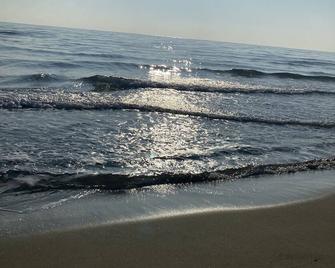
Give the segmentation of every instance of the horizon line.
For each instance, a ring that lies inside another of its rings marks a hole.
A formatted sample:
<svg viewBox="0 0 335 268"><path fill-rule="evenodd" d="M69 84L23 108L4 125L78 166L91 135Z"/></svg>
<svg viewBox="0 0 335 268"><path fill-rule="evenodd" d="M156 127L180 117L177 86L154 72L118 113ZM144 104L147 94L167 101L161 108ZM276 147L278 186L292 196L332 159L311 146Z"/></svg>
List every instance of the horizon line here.
<svg viewBox="0 0 335 268"><path fill-rule="evenodd" d="M232 41L228 41L212 39L207 39L195 38L184 36L172 36L160 34L145 33L131 32L127 32L114 30L110 30L98 28L86 28L71 26L49 25L43 24L39 24L14 21L0 20L0 23L7 23L27 25L33 26L48 27L60 28L69 29L73 29L91 31L105 32L125 34L130 34L146 36L155 37L169 38L174 39L179 39L209 42L226 43L241 45L246 45L266 47L272 48L291 49L296 50L311 51L325 53L329 53L334 54L335 50L328 50L316 49L296 47L288 47L277 45L271 45L263 44L251 43L245 42L247 43Z"/></svg>

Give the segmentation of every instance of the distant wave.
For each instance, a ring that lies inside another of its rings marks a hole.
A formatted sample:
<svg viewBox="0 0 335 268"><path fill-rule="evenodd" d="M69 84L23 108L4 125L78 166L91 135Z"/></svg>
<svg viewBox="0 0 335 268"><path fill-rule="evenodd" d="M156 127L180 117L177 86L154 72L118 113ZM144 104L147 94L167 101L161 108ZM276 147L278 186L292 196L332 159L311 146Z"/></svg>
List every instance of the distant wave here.
<svg viewBox="0 0 335 268"><path fill-rule="evenodd" d="M11 30L0 30L0 35L7 36L27 36L44 37L49 37L54 35L49 31L45 30L32 30L28 31L20 30L15 30L9 29Z"/></svg>
<svg viewBox="0 0 335 268"><path fill-rule="evenodd" d="M110 58L116 59L114 58L121 59L130 59L134 58L137 59L137 58L120 54L106 53L101 53L77 52L69 52L57 50L47 49L41 49L35 48L23 47L12 45L10 46L2 44L2 48L13 51L17 50L18 51L24 51L33 53L44 54L58 55L71 56L77 56L93 58L99 58L112 59ZM13 33L13 35L16 34L21 34L19 33ZM90 62L94 64L94 61ZM0 35L2 34L0 30ZM137 67L139 66L138 64Z"/></svg>
<svg viewBox="0 0 335 268"><path fill-rule="evenodd" d="M0 173L0 183L11 183L11 187L3 192L36 191L79 189L99 189L120 191L124 190L164 184L181 184L205 182L225 180L240 179L253 176L286 174L307 171L335 169L335 158L321 159L301 162L297 162L281 164L257 165L250 165L242 167L226 169L221 171L207 172L196 174L178 174L170 173L154 175L140 175L136 176L117 174L59 174L45 173L41 174L32 172L22 171L22 172L14 170ZM33 175L34 180L30 180Z"/></svg>
<svg viewBox="0 0 335 268"><path fill-rule="evenodd" d="M295 73L285 72L277 72L269 73L256 70L252 69L242 69L220 70L216 70L203 68L202 70L209 72L220 73L228 74L245 77L253 78L270 76L274 77L288 79L286 78L293 79L315 80L318 81L335 81L335 76L321 75L304 75Z"/></svg>
<svg viewBox="0 0 335 268"><path fill-rule="evenodd" d="M234 93L249 94L262 93L289 95L311 95L315 94L324 95L335 95L335 92L318 90L295 90L272 88L261 88L257 87L253 88L251 87L247 88L243 87L224 85L213 83L205 83L201 84L187 83L169 82L171 83L163 82L159 82L147 80L132 79L120 77L109 76L93 75L95 76L85 77L78 80L90 84L94 87L96 91L107 91L126 90L144 88L175 89L181 91L215 92L216 93Z"/></svg>
<svg viewBox="0 0 335 268"><path fill-rule="evenodd" d="M301 58L303 59L298 59L286 61L282 61L278 63L287 64L293 66L325 66L334 65L334 63L330 60L321 60L311 59ZM275 64L279 62L277 61L272 62Z"/></svg>
<svg viewBox="0 0 335 268"><path fill-rule="evenodd" d="M76 110L135 110L145 112L154 112L175 114L206 118L211 119L222 120L245 123L253 123L273 125L287 125L326 128L335 128L335 122L302 121L296 120L288 120L265 118L259 118L251 116L222 114L218 114L194 110L174 109L164 107L149 105L125 102L120 99L108 94L92 93L93 92L83 93L45 92L40 91L35 93L7 93L3 92L0 96L0 108L5 109L53 109Z"/></svg>

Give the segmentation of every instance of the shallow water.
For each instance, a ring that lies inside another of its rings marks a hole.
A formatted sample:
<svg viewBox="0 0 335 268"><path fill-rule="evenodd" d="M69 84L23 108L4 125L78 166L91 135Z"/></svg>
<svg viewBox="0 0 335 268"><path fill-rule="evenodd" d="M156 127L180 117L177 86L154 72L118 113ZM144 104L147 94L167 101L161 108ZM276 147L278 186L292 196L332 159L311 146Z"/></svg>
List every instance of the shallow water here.
<svg viewBox="0 0 335 268"><path fill-rule="evenodd" d="M6 23L0 23L0 197L1 208L25 210L36 193L44 193L44 205L63 200L62 190L75 189L83 192L101 190L122 190L152 185L244 178L252 175L277 174L314 169L329 169L335 167L335 53L236 44L85 30L45 27Z"/></svg>
<svg viewBox="0 0 335 268"><path fill-rule="evenodd" d="M98 190L63 190L55 192L39 192L28 195L11 197L6 200L11 205L12 211L0 211L0 217L2 216L0 223L0 238L27 235L62 230L68 230L92 226L98 226L108 224L119 224L143 220L218 211L219 212L269 207L294 203L316 198L334 193L335 189L334 171L313 171L286 175L264 176L252 177L241 180L222 181L206 183L177 185L158 185L137 189L114 192Z"/></svg>

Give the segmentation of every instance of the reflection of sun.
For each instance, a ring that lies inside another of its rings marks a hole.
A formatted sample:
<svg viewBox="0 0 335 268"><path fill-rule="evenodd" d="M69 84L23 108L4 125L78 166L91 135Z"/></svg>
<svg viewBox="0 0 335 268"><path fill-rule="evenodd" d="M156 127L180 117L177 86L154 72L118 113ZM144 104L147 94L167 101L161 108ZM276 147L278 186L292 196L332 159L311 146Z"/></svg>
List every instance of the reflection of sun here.
<svg viewBox="0 0 335 268"><path fill-rule="evenodd" d="M179 77L180 75L181 70L177 67L176 66L170 67L164 66L166 65L158 66L154 65L150 67L148 74L149 79L153 81L169 81L176 77Z"/></svg>
<svg viewBox="0 0 335 268"><path fill-rule="evenodd" d="M201 127L201 123L186 117L182 118L178 116L174 115L163 116L158 118L152 117L148 115L147 119L152 122L142 122L144 123L140 128L133 132L133 139L136 143L138 148L137 152L141 158L140 162L134 163L133 167L137 170L138 173L173 172L177 171L178 173L183 172L188 173L197 171L198 165L193 161L188 161L186 158L185 161L180 161L184 156L201 154L202 149L202 145L198 144L199 136L200 135L205 138L206 134L201 135L199 131L203 132L204 131Z"/></svg>
<svg viewBox="0 0 335 268"><path fill-rule="evenodd" d="M188 72L188 69L179 68L178 66L169 67L165 65L153 65L149 68L148 75L148 79L155 82L167 83L171 85L172 89L175 85L182 86L189 86L190 89L195 88L220 89L223 91L226 89L238 89L242 91L244 90L249 91L253 89L264 89L264 86L254 86L247 84L242 84L238 82L233 82L224 80L220 80L204 78L186 76L182 76L182 71Z"/></svg>
<svg viewBox="0 0 335 268"><path fill-rule="evenodd" d="M129 153L132 160L128 163L134 174L150 174L166 172L189 173L200 173L204 171L216 169L221 164L216 157L212 157L212 155L223 150L233 151L239 146L235 142L240 135L235 129L232 141L229 137L223 138L222 133L209 134L207 128L207 121L199 120L195 117L185 115L189 112L208 112L208 107L204 106L202 101L199 101L199 94L187 92L182 92L171 89L138 89L130 92L121 98L121 102L141 107L149 107L148 112L140 112L136 121L139 125L135 128L129 129L129 132L122 138L126 138L123 154ZM235 162L240 160L231 158L224 161L225 165L230 161ZM162 114L155 114L156 109L160 112L169 111ZM181 112L186 112L185 114L177 114ZM202 99L206 96L201 95Z"/></svg>
<svg viewBox="0 0 335 268"><path fill-rule="evenodd" d="M150 128L151 148L151 152L155 152L154 153L156 157L164 157L174 155L182 155L187 154L187 152L190 148L190 144L194 143L199 130L199 123L195 120L183 120L182 124L175 120L170 120L167 118L163 119Z"/></svg>
<svg viewBox="0 0 335 268"><path fill-rule="evenodd" d="M192 97L172 89L166 89L162 90L158 89L145 89L147 90L142 89L137 91L132 94L127 95L122 98L122 103L133 104L145 107L157 107L165 109L169 109L179 111L185 111L196 112L203 111L201 112L207 111L206 109L197 105L194 101L192 103Z"/></svg>
<svg viewBox="0 0 335 268"><path fill-rule="evenodd" d="M148 76L149 80L156 81L160 81L160 82L164 81L166 82L171 81L181 76L182 72L184 72L188 73L192 72L191 66L192 64L192 59L173 59L170 65L151 65L148 72Z"/></svg>

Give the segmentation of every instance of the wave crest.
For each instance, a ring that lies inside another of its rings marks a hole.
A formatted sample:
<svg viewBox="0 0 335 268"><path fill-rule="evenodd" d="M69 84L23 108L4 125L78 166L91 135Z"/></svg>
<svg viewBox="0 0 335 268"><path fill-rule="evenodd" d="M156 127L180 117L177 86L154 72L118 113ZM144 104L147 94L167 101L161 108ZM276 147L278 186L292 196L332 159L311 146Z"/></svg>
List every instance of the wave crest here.
<svg viewBox="0 0 335 268"><path fill-rule="evenodd" d="M301 90L295 89L291 90L287 89L270 88L247 86L229 83L223 83L220 81L204 80L171 82L159 82L147 80L132 79L128 78L109 76L93 75L95 76L85 77L78 80L92 85L96 91L110 91L127 90L145 88L172 89L180 91L212 92L215 93L228 93L251 94L270 94L293 95L311 95L315 94L322 95L335 95L335 92L318 90Z"/></svg>

